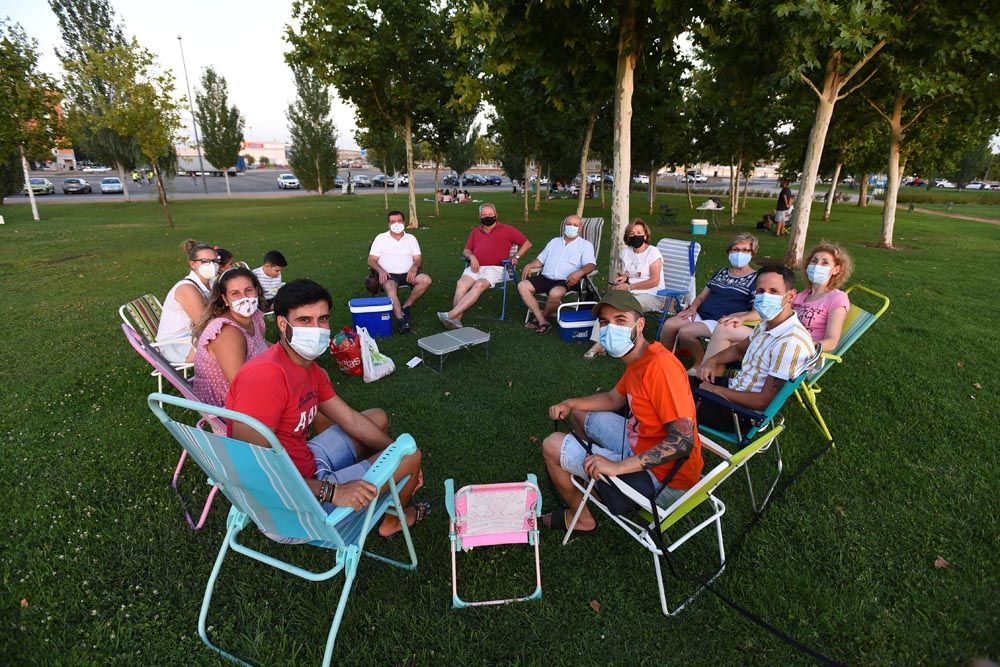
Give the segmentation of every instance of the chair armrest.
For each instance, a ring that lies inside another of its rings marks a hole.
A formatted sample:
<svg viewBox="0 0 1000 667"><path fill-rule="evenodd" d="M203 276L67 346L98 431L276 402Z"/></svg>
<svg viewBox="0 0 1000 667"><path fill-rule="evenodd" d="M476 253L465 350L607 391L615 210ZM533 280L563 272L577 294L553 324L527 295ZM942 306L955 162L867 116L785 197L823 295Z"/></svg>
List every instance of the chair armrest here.
<svg viewBox="0 0 1000 667"><path fill-rule="evenodd" d="M751 420L759 422L766 419L765 415L757 411L738 405L727 400L715 393L705 391L699 388L694 391L695 397L699 399L708 400L737 414L746 417Z"/></svg>
<svg viewBox="0 0 1000 667"><path fill-rule="evenodd" d="M839 363L843 362L843 358L841 356L831 353L824 352L820 355L822 359L828 360L832 360L835 362Z"/></svg>
<svg viewBox="0 0 1000 667"><path fill-rule="evenodd" d="M150 347L157 348L164 346L178 344L187 343L191 344L191 336L184 337L178 338L161 341L152 341L147 343Z"/></svg>
<svg viewBox="0 0 1000 667"><path fill-rule="evenodd" d="M450 478L444 481L445 489L445 505L450 519L453 523L456 518L454 480Z"/></svg>
<svg viewBox="0 0 1000 667"><path fill-rule="evenodd" d="M415 452L417 448L414 440L410 434L403 433L399 436L396 441L386 448L365 474L362 479L372 484L380 492L393 476L401 463L402 458ZM326 525L335 525L351 512L350 508L338 508L326 517ZM339 510L347 510L346 514Z"/></svg>
<svg viewBox="0 0 1000 667"><path fill-rule="evenodd" d="M533 473L529 473L527 476L527 482L535 487L537 493L536 516L540 517L542 513L542 504L543 504L541 492L537 482L537 476Z"/></svg>

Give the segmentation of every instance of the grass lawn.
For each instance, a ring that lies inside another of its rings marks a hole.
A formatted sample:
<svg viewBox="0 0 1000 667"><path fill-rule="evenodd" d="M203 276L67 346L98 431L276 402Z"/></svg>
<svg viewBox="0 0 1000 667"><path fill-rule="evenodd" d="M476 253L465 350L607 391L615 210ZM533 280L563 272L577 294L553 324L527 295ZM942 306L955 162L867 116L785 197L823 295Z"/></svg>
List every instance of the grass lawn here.
<svg viewBox="0 0 1000 667"><path fill-rule="evenodd" d="M359 296L370 239L384 228L382 197L173 203L177 229L167 229L157 203L40 206L44 220L33 224L27 206L5 206L0 267L0 405L3 602L2 664L220 664L195 635L201 595L223 534L228 503L220 496L202 532L188 530L168 482L179 450L144 404L156 381L122 338L116 307L146 291L162 296L186 270L178 245L189 236L221 244L255 267L266 250L278 247L290 260L285 279L310 276L332 289L336 324L349 323L347 299ZM719 589L802 642L841 662L853 664L964 664L977 655L1000 659L999 449L993 444L998 423L997 333L984 317L999 290L1000 227L900 211L896 227L898 250L876 250L880 209L837 205L831 223L814 222L810 241L828 238L846 244L857 265L854 279L891 296L891 310L852 350L846 363L828 374L820 403L838 444L771 506L717 582ZM545 408L564 398L610 388L622 371L616 360L581 361L582 348L524 332L517 315L498 323L498 292L470 313L466 323L492 332L491 361L472 356L449 359L443 376L402 365L417 351L415 338L441 330L433 313L448 304L460 267L457 255L477 215L474 207L448 206L439 220L422 203L419 237L434 285L415 309L414 335L380 341L400 370L371 386L339 374L327 355L322 358L339 392L357 409L383 405L392 415L395 432L411 431L425 454L426 497L435 503L433 515L413 532L421 567L409 574L368 561L361 567L338 640L337 664L782 664L807 660L706 594L673 620L660 615L650 558L606 520L598 537L561 546L556 535L543 536L543 601L482 610L451 611L447 527L442 484L521 480L528 471L544 475L537 442L552 429ZM260 664L318 664L339 590L339 580L313 585L234 555L223 569L209 621L220 643ZM460 564L468 594L503 597L530 586L530 554L524 549L472 551ZM795 469L822 441L804 410L789 404L783 446L787 470ZM745 485L736 477L718 492L729 508L723 528L731 540L749 520ZM549 202L532 223L520 226L540 250L574 202ZM724 225L705 238L698 285L725 262L725 243L734 230ZM703 571L709 551L705 540L681 547L677 555L684 570ZM306 546L283 549L312 569L329 566L329 554ZM747 231L773 203L754 199L736 226ZM497 192L501 219L516 220L519 201ZM764 236L761 253L781 257L786 240ZM203 498L203 476L190 466L187 487ZM655 235L689 238L684 228L654 225ZM674 599L691 588L666 577ZM674 207L685 207L683 195L660 195ZM401 541L383 545L372 546L401 553ZM634 213L642 214L644 197L636 195ZM608 215L591 202L586 215ZM547 509L556 503L543 483ZM607 267L607 232L600 265Z"/></svg>
<svg viewBox="0 0 1000 667"><path fill-rule="evenodd" d="M1000 220L1000 203L996 204L974 204L956 203L952 205L938 203L920 204L919 207L925 209L986 218Z"/></svg>

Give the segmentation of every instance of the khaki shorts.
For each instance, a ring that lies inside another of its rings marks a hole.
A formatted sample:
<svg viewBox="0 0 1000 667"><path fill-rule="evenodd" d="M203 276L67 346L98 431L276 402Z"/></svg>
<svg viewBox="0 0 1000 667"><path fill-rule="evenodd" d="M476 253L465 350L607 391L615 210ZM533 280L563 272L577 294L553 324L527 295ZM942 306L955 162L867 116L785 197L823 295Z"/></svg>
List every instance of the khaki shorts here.
<svg viewBox="0 0 1000 667"><path fill-rule="evenodd" d="M483 279L490 283L490 287L494 287L504 280L504 267L500 266L480 266L479 272L473 272L471 268L466 268L462 275L464 277L469 277L475 280Z"/></svg>

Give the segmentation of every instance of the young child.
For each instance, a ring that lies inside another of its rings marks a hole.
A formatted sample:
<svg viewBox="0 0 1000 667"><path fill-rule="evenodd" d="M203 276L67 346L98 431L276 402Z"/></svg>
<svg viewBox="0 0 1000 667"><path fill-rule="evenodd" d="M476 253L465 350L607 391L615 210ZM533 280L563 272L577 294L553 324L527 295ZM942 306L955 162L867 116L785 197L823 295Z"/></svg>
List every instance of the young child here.
<svg viewBox="0 0 1000 667"><path fill-rule="evenodd" d="M287 265L287 261L281 252L274 250L270 250L264 256L262 266L253 270L263 288L266 308L267 312L271 310L273 300L278 290L282 285L281 275L283 270Z"/></svg>

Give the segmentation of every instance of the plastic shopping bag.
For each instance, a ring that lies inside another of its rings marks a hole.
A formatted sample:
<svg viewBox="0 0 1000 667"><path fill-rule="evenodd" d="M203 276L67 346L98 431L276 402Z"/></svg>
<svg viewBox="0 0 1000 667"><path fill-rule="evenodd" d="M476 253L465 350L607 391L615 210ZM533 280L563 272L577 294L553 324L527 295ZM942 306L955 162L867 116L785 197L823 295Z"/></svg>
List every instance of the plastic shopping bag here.
<svg viewBox="0 0 1000 667"><path fill-rule="evenodd" d="M380 353L376 343L364 327L358 327L357 331L360 338L360 342L364 381L368 383L379 379L393 372L395 368L394 362L388 357Z"/></svg>
<svg viewBox="0 0 1000 667"><path fill-rule="evenodd" d="M349 327L345 326L340 333L331 339L330 350L340 370L348 375L359 377L363 376L363 366L360 336Z"/></svg>

